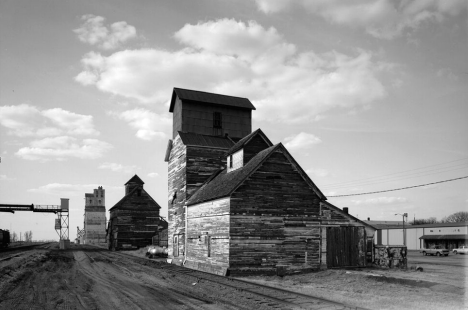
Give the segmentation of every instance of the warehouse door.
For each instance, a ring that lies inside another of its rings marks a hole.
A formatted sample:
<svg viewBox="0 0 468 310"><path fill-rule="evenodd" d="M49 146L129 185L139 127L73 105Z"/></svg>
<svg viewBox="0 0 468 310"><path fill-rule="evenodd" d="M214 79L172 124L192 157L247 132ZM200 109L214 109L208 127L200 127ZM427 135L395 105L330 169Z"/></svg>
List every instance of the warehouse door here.
<svg viewBox="0 0 468 310"><path fill-rule="evenodd" d="M364 227L327 227L326 233L327 251L327 268L340 267L352 267L365 266L365 258L366 236Z"/></svg>

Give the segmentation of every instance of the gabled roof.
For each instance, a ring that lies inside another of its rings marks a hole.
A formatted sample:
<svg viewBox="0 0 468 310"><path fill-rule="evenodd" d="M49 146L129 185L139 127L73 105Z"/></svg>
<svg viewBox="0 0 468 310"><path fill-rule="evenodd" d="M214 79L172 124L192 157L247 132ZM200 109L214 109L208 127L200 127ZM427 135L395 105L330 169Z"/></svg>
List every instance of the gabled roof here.
<svg viewBox="0 0 468 310"><path fill-rule="evenodd" d="M372 229L376 230L377 228L369 223L367 223L364 221L360 220L357 218L337 207L327 201L322 201L323 204L325 204L331 209L340 213L340 214L350 218L355 221L365 225L366 226L370 227Z"/></svg>
<svg viewBox="0 0 468 310"><path fill-rule="evenodd" d="M171 100L169 112L173 112L176 96L180 99L185 101L202 102L212 104L237 107L248 109L255 110L255 108L251 102L246 98L230 96L199 91L178 88L174 88Z"/></svg>
<svg viewBox="0 0 468 310"><path fill-rule="evenodd" d="M135 194L136 194L139 189L140 191L141 189L142 193L146 193L150 199L154 202L157 208L159 209L161 208L157 202L142 188L140 188L136 187L126 195L111 208L108 210L110 211L114 209L114 208L118 208L122 206L127 200Z"/></svg>
<svg viewBox="0 0 468 310"><path fill-rule="evenodd" d="M294 165L298 172L312 189L320 198L325 199L326 198L288 152L281 142L260 152L256 155L243 167L227 173L226 169L220 171L216 171L214 176L210 177L202 186L199 190L194 193L188 200L186 204L191 205L228 196L232 194L242 183L256 171L267 158L277 150L281 150L288 160Z"/></svg>
<svg viewBox="0 0 468 310"><path fill-rule="evenodd" d="M235 189L257 169L260 165L278 146L279 145L272 146L260 152L255 156L243 167L227 173L226 169L215 171L215 176L210 177L201 188L192 195L187 201L187 205L191 205L206 201L228 196L233 193Z"/></svg>
<svg viewBox="0 0 468 310"><path fill-rule="evenodd" d="M254 137L258 135L262 137L266 143L270 146L274 145L262 131L260 128L249 134L240 140L233 146L227 151L226 156L228 156L236 152L242 148Z"/></svg>
<svg viewBox="0 0 468 310"><path fill-rule="evenodd" d="M126 185L130 183L137 183L143 185L144 183L136 174L128 181L123 185Z"/></svg>
<svg viewBox="0 0 468 310"><path fill-rule="evenodd" d="M184 132L178 131L179 135L184 145L200 146L205 147L222 148L227 149L231 148L234 144L231 139L227 138L228 137L216 136L203 135L201 134Z"/></svg>

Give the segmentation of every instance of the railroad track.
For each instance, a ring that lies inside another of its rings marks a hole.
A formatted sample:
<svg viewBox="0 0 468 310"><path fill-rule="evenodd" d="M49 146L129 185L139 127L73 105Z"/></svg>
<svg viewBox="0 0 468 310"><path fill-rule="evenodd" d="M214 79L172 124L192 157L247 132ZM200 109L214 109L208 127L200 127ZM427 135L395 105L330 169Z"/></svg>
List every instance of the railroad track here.
<svg viewBox="0 0 468 310"><path fill-rule="evenodd" d="M293 308L330 310L353 309L363 309L312 296L283 289L250 282L240 279L221 276L190 269L180 266L170 264L163 262L151 261L150 259L142 258L120 252L98 253L109 258L113 255L125 257L135 262L146 265L151 262L152 267L170 272L193 277L193 285L206 281L216 287L222 286L240 291L249 293L253 295L261 298L270 300L280 308L289 309Z"/></svg>

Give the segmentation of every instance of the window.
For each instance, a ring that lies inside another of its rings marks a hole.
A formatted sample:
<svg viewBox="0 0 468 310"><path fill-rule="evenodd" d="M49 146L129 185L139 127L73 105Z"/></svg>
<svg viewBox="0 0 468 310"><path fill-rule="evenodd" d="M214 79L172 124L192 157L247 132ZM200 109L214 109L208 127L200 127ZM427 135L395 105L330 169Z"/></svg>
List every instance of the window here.
<svg viewBox="0 0 468 310"><path fill-rule="evenodd" d="M97 200L99 201L99 204L101 204L101 200Z"/></svg>
<svg viewBox="0 0 468 310"><path fill-rule="evenodd" d="M233 166L233 158L231 154L228 159L229 168L232 168Z"/></svg>
<svg viewBox="0 0 468 310"><path fill-rule="evenodd" d="M213 128L222 128L222 116L221 112L213 112Z"/></svg>

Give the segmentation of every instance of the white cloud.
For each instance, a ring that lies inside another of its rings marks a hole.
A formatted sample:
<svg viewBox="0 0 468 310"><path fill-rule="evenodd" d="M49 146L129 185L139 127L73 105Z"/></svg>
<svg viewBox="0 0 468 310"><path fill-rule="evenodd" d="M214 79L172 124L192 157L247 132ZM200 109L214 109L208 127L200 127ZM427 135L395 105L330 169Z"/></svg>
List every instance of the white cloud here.
<svg viewBox="0 0 468 310"><path fill-rule="evenodd" d="M7 181L14 180L17 178L11 178L6 175L0 175L0 181Z"/></svg>
<svg viewBox="0 0 468 310"><path fill-rule="evenodd" d="M357 50L354 55L346 55L334 51L320 55L310 51L297 53L294 45L289 43L273 28L265 29L255 22L245 23L227 19L223 19L194 25L185 25L174 37L187 47L175 52L155 49L125 50L106 56L93 52L86 54L82 60L83 70L75 79L84 85L94 85L101 91L134 99L147 104L160 104L168 102L173 87L175 86L249 98L257 108L255 116L258 120L289 123L306 123L334 108L353 108L366 107L386 96L386 91L378 76L391 70L392 66L373 60L374 56L370 51Z"/></svg>
<svg viewBox="0 0 468 310"><path fill-rule="evenodd" d="M133 165L129 166L125 166L121 164L106 162L98 166L99 169L107 169L116 172L122 172L128 174L135 171L135 170L139 169L137 166Z"/></svg>
<svg viewBox="0 0 468 310"><path fill-rule="evenodd" d="M83 197L84 193L88 192L92 192L92 190L101 186L107 191L116 191L114 190L122 191L122 186L107 186L109 185L104 186L101 184L71 184L55 183L51 183L34 189L29 189L28 192L43 194L61 196L70 197L74 196Z"/></svg>
<svg viewBox="0 0 468 310"><path fill-rule="evenodd" d="M135 135L140 139L149 141L156 139L162 139L166 137L165 131L169 130L172 120L168 117L159 115L146 109L138 108L137 109L129 110L120 113L116 112L110 112L108 113L119 119L126 121L132 128L137 130Z"/></svg>
<svg viewBox="0 0 468 310"><path fill-rule="evenodd" d="M114 49L129 40L137 36L136 30L134 26L129 25L124 21L117 22L112 24L108 27L104 25L105 19L104 17L88 14L90 15L85 15L81 18L84 22L81 26L73 31L78 35L79 40L90 45L94 45L107 50Z"/></svg>
<svg viewBox="0 0 468 310"><path fill-rule="evenodd" d="M30 136L35 137L42 137L62 135L64 134L71 135L99 135L98 131L94 129L93 118L91 115L86 115L78 114L64 110L60 108L55 108L41 111L37 107L26 104L21 104L14 106L0 106L0 124L9 129L9 134L24 137Z"/></svg>
<svg viewBox="0 0 468 310"><path fill-rule="evenodd" d="M403 197L378 197L376 198L371 198L363 200L351 200L351 202L355 205L382 205L399 204L408 202L408 199Z"/></svg>
<svg viewBox="0 0 468 310"><path fill-rule="evenodd" d="M159 176L159 174L155 172L151 172L153 173L149 173L147 176L151 178L155 178Z"/></svg>
<svg viewBox="0 0 468 310"><path fill-rule="evenodd" d="M321 16L331 23L347 26L364 28L366 32L375 37L383 39L391 39L401 36L407 31L416 30L426 23L440 23L448 17L460 14L467 10L467 5L466 0L455 0L449 1L427 0L404 1L382 0L340 1L341 0L301 0L293 3L300 5L309 12ZM276 13L286 9L294 2L287 0L256 0L258 9L265 13Z"/></svg>
<svg viewBox="0 0 468 310"><path fill-rule="evenodd" d="M46 161L50 159L63 160L70 158L93 159L99 158L103 156L103 154L112 148L111 144L95 139L84 139L80 141L74 137L64 136L58 136L60 137L47 138L32 141L29 147L23 147L16 152L16 155L24 159Z"/></svg>
<svg viewBox="0 0 468 310"><path fill-rule="evenodd" d="M290 136L286 138L285 139L286 142L285 147L289 149L295 150L308 148L314 145L322 142L320 138L317 137L312 134L309 134L304 132L300 132L300 133L294 136Z"/></svg>
<svg viewBox="0 0 468 310"><path fill-rule="evenodd" d="M329 172L325 169L319 168L315 168L317 169L307 169L306 172L309 175L314 175L320 177L324 177L329 175Z"/></svg>
<svg viewBox="0 0 468 310"><path fill-rule="evenodd" d="M278 12L286 10L293 2L293 0L255 0L258 8L261 11L267 14L272 13L278 13Z"/></svg>
<svg viewBox="0 0 468 310"><path fill-rule="evenodd" d="M268 62L275 61L281 63L286 57L294 54L296 50L295 45L286 43L276 29L272 27L265 29L254 21L251 21L246 24L242 22L238 22L232 19L225 19L221 20L205 22L194 25L187 24L181 29L175 33L175 38L182 43L201 50L218 55L233 56L249 62L257 58L257 61L265 61L268 56Z"/></svg>

